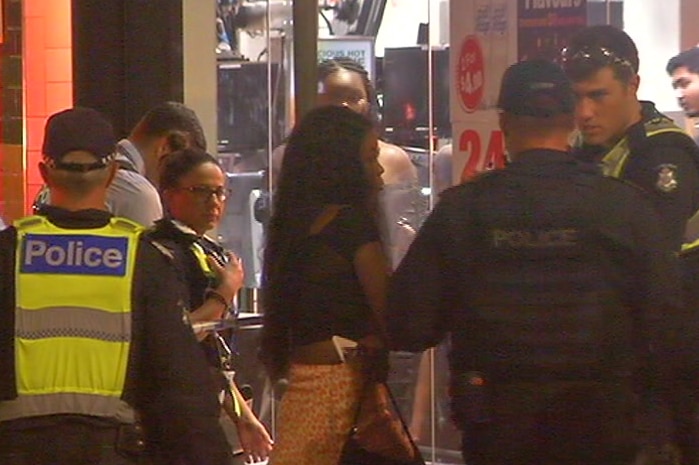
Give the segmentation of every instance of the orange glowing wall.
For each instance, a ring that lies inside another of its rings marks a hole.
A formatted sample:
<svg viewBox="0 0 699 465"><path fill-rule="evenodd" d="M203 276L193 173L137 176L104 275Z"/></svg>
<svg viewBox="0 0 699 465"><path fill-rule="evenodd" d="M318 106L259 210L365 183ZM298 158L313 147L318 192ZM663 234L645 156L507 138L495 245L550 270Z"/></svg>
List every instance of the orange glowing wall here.
<svg viewBox="0 0 699 465"><path fill-rule="evenodd" d="M35 196L42 184L37 165L41 157L41 145L43 141L43 129L47 117L53 113L73 106L72 75L71 6L71 0L24 0L24 72L25 94L25 137L26 159L25 183L26 187L25 210L28 211Z"/></svg>

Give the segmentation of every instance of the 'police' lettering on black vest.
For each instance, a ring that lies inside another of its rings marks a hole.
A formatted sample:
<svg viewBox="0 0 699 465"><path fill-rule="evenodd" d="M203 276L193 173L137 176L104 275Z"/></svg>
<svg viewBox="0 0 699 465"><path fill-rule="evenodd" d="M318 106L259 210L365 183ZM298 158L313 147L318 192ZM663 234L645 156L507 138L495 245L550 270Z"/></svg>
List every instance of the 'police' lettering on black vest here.
<svg viewBox="0 0 699 465"><path fill-rule="evenodd" d="M21 258L20 271L27 274L40 273L125 276L126 270L128 243L128 239L124 238L88 235L38 234L27 234L23 239L21 251Z"/></svg>
<svg viewBox="0 0 699 465"><path fill-rule="evenodd" d="M574 229L534 230L512 230L496 229L491 231L491 235L492 243L495 248L541 248L568 247L576 245L578 237L578 231Z"/></svg>

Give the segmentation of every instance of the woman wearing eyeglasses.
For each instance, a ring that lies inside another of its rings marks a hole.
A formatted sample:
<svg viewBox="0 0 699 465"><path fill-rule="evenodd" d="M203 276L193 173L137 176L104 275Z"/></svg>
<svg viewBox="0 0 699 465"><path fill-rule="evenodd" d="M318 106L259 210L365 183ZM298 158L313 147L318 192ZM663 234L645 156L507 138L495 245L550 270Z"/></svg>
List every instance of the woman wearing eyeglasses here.
<svg viewBox="0 0 699 465"><path fill-rule="evenodd" d="M166 214L147 234L151 239L171 251L182 278L189 288L188 308L196 309L189 314L189 321L194 324L224 318L229 314L234 294L242 287L242 268L239 260L204 234L217 225L222 216L226 197L225 176L217 160L211 155L200 149L190 148L168 154L160 165L159 184ZM222 382L224 408L237 427L237 431L245 458L256 461L265 460L273 444L263 425L259 422L245 402L234 383L224 382L223 377L217 376ZM220 375L221 364L220 351L224 350L215 333L203 335L202 347L206 352L212 366L216 368L216 375ZM219 290L220 275L237 271L236 289L232 295L229 289Z"/></svg>

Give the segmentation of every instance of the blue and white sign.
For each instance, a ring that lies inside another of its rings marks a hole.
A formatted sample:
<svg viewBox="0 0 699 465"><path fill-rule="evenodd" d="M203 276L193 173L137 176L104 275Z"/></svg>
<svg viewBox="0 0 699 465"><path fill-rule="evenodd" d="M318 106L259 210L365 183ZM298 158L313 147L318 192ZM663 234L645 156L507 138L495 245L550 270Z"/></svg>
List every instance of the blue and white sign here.
<svg viewBox="0 0 699 465"><path fill-rule="evenodd" d="M28 234L23 238L22 247L20 269L22 273L32 274L41 273L83 275L124 276L126 272L128 245L128 238L105 237L92 235L62 235Z"/></svg>

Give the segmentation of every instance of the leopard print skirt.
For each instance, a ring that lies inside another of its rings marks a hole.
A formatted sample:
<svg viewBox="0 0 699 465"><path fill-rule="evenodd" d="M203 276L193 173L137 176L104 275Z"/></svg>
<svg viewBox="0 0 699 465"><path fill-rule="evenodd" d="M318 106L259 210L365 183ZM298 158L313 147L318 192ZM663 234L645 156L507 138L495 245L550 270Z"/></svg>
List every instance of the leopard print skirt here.
<svg viewBox="0 0 699 465"><path fill-rule="evenodd" d="M334 365L307 365L293 364L290 369L288 388L281 401L277 423L277 431L274 448L270 456L269 465L301 465L307 463L318 465L337 465L342 449L351 429L358 401L362 381L362 377L357 366L345 363Z"/></svg>

